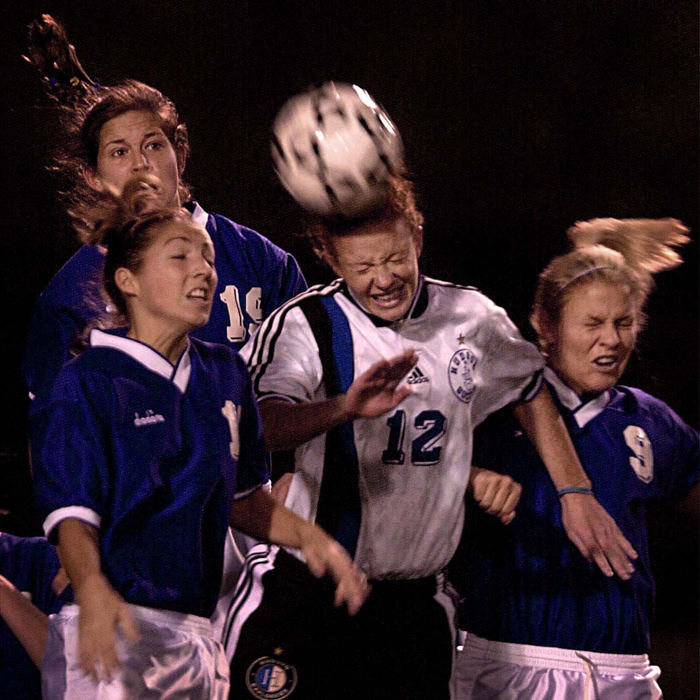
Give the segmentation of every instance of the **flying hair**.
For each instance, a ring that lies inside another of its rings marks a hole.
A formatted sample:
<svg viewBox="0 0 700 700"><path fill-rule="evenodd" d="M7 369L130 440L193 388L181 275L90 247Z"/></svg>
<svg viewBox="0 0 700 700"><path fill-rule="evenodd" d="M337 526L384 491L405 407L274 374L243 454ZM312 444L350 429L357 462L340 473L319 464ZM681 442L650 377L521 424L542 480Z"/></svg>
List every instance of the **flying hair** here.
<svg viewBox="0 0 700 700"><path fill-rule="evenodd" d="M597 218L578 222L568 229L567 234L573 249L567 254L554 258L539 276L530 320L542 342L545 331L557 324L564 304L572 291L582 285L594 281L603 281L627 286L637 303L639 326L644 324L643 308L653 287L653 274L676 267L682 263L682 258L675 249L689 242L688 229L676 218L650 219L631 219Z"/></svg>

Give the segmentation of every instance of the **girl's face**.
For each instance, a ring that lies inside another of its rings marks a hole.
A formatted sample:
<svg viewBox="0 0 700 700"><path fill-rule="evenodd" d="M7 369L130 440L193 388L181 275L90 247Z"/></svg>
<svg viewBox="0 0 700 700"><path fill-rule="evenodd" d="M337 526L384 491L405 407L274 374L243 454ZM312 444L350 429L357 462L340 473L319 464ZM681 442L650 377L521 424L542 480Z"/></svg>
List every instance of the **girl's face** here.
<svg viewBox="0 0 700 700"><path fill-rule="evenodd" d="M208 233L202 228L192 223L175 220L156 224L152 241L143 254L137 270L133 271L120 267L115 274L115 279L127 300L130 324L148 337L167 337L183 335L207 323L218 278L214 266L214 248Z"/></svg>
<svg viewBox="0 0 700 700"><path fill-rule="evenodd" d="M603 281L593 281L573 290L567 297L561 310L559 325L546 339L549 344L549 363L557 373L579 396L599 394L618 383L636 343L639 324L639 311L627 286Z"/></svg>
<svg viewBox="0 0 700 700"><path fill-rule="evenodd" d="M86 182L97 191L119 197L123 194L125 186L132 179L142 175L153 175L158 180L157 195L149 206L149 210L180 206L178 191L179 171L175 150L163 130L158 116L146 110L131 110L109 120L100 129L96 168L85 172Z"/></svg>
<svg viewBox="0 0 700 700"><path fill-rule="evenodd" d="M330 245L331 249L325 258L335 273L344 279L354 296L367 311L386 321L394 321L403 317L410 308L419 280L418 260L422 247L422 235L420 231L412 233L405 219L401 217L393 221L368 224L349 234L335 237Z"/></svg>

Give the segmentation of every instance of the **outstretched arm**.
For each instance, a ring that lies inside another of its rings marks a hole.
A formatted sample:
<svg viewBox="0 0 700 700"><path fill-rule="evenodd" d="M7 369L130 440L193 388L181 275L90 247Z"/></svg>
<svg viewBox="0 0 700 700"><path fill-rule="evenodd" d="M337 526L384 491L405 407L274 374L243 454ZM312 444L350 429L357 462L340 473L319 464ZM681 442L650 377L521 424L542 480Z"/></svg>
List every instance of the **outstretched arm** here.
<svg viewBox="0 0 700 700"><path fill-rule="evenodd" d="M350 615L357 613L370 591L365 576L353 564L345 549L318 526L303 519L279 503L265 489L258 489L250 495L235 502L231 514L231 526L253 537L276 544L300 549L312 574L318 578L329 574L336 582L335 605L346 603Z"/></svg>
<svg viewBox="0 0 700 700"><path fill-rule="evenodd" d="M76 601L80 608L78 623L78 658L83 669L95 679L103 676L109 679L119 664L115 646L116 632L118 626L130 640L138 640L138 634L126 603L114 590L101 571L97 529L73 517L59 522L59 555L73 586Z"/></svg>
<svg viewBox="0 0 700 700"><path fill-rule="evenodd" d="M637 553L611 517L592 494L569 493L561 497L563 524L569 538L588 561L595 561L605 576L613 576L613 571L622 579L629 579L634 569L632 561L637 558ZM514 413L544 462L557 491L567 487L591 488L591 483L581 465L568 433L546 386L544 386L537 396L530 402L520 404L514 408Z"/></svg>
<svg viewBox="0 0 700 700"><path fill-rule="evenodd" d="M401 380L417 361L417 354L412 349L387 360L380 360L354 380L346 393L321 401L296 404L276 399L263 400L259 405L267 449L271 451L294 448L339 425L357 418L366 418L379 416L393 408L406 398L411 390L406 386L398 387Z"/></svg>

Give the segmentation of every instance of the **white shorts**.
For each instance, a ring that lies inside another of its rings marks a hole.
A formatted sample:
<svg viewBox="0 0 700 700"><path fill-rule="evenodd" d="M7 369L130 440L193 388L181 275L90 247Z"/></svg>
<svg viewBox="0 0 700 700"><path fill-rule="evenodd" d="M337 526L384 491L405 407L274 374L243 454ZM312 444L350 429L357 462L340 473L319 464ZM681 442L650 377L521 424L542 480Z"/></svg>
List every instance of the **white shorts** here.
<svg viewBox="0 0 700 700"><path fill-rule="evenodd" d="M43 699L48 700L130 700L134 699L225 700L228 696L228 666L221 644L214 638L208 618L133 605L128 606L140 636L139 641L131 643L117 633L117 651L121 664L111 681L96 682L84 673L78 662L77 651L79 609L77 605L67 605L57 614L50 616L47 642L41 670Z"/></svg>
<svg viewBox="0 0 700 700"><path fill-rule="evenodd" d="M660 672L659 667L650 665L647 655L610 654L488 641L469 633L465 633L464 644L458 652L455 667L455 677L458 700L518 700L522 699L535 700L658 700L663 696L657 682Z"/></svg>

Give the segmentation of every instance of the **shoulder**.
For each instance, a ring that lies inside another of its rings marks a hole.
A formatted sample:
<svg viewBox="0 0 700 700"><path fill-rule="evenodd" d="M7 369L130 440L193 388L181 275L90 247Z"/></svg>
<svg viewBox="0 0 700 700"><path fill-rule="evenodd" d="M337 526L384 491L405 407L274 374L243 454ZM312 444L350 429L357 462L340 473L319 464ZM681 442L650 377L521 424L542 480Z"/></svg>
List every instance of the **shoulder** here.
<svg viewBox="0 0 700 700"><path fill-rule="evenodd" d="M664 401L649 394L640 388L619 385L614 388L614 395L610 405L619 407L626 413L635 415L641 419L646 419L657 425L682 426L692 430L674 410Z"/></svg>
<svg viewBox="0 0 700 700"><path fill-rule="evenodd" d="M505 313L503 309L495 304L492 300L475 287L457 284L424 276L424 282L431 297L438 300L455 305L455 311L468 311L472 313Z"/></svg>
<svg viewBox="0 0 700 700"><path fill-rule="evenodd" d="M46 300L47 295L52 297L68 294L76 287L84 287L86 283L96 278L101 271L104 264L104 254L101 249L96 246L83 245L64 264L49 282L40 298Z"/></svg>
<svg viewBox="0 0 700 700"><path fill-rule="evenodd" d="M214 213L210 213L207 228L213 239L218 239L224 245L233 244L245 246L252 253L256 253L261 256L285 259L289 254L260 233L246 226L237 223L221 215Z"/></svg>

